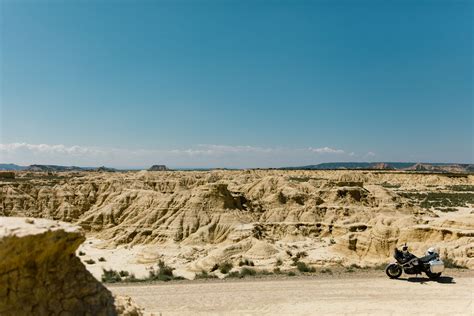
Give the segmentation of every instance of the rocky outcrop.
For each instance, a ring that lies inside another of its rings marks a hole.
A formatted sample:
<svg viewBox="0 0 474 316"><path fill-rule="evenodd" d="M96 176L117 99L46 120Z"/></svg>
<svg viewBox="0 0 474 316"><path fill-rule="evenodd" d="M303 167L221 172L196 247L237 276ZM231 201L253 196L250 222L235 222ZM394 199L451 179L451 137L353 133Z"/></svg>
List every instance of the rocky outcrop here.
<svg viewBox="0 0 474 316"><path fill-rule="evenodd" d="M148 170L149 171L165 171L169 170L166 165L155 165L151 166Z"/></svg>
<svg viewBox="0 0 474 316"><path fill-rule="evenodd" d="M75 255L75 251L85 239L80 228L68 224L42 219L0 217L0 315L134 315L140 315L142 311L127 299L117 298L88 272L84 266Z"/></svg>

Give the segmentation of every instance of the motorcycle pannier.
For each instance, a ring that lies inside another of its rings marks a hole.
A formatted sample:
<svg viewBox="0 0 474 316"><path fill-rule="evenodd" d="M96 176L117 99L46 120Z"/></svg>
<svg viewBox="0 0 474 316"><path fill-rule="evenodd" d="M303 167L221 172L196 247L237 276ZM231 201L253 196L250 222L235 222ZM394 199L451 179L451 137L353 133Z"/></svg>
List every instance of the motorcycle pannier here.
<svg viewBox="0 0 474 316"><path fill-rule="evenodd" d="M436 259L438 260L433 260L429 262L430 268L431 273L440 273L444 271L444 265L443 261Z"/></svg>

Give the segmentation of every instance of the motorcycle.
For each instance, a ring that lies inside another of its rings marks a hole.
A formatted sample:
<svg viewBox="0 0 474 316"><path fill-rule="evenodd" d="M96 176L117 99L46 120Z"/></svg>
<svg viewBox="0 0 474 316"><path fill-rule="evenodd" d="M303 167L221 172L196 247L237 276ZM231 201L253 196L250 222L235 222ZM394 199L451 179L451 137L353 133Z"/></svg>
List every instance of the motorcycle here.
<svg viewBox="0 0 474 316"><path fill-rule="evenodd" d="M395 248L394 257L396 261L388 265L385 270L387 276L393 279L399 278L404 271L407 274L416 274L416 275L424 273L431 279L435 279L439 278L444 270L444 263L440 258L438 252L433 248L428 249L424 257L419 258L409 252L406 243L400 252L399 248Z"/></svg>

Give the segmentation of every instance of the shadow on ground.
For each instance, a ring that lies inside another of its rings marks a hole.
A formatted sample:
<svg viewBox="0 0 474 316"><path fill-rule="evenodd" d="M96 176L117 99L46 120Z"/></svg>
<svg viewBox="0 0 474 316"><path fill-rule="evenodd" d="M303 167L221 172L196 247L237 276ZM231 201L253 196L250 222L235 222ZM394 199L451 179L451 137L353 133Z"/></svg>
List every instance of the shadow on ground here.
<svg viewBox="0 0 474 316"><path fill-rule="evenodd" d="M426 277L416 277L400 278L397 280L401 280L416 283L421 283L421 284L429 282L435 282L443 284L454 284L456 283L452 277L446 276L442 276L437 279L435 279L433 280Z"/></svg>

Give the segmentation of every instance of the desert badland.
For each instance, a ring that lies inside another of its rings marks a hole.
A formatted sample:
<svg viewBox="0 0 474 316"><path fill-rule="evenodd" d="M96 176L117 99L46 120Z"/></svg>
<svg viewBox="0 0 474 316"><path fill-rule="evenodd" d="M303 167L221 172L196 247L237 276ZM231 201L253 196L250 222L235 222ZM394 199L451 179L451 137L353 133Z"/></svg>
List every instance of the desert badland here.
<svg viewBox="0 0 474 316"><path fill-rule="evenodd" d="M6 177L0 181L0 215L6 217L23 217L55 220L80 226L87 240L74 237L71 248L96 279L106 282L135 282L141 279L157 280L243 277L247 275L283 275L296 273L307 276L316 271L324 272L380 267L390 261L394 247L408 243L412 252L421 254L431 246L437 247L442 257L454 267L474 268L474 176L470 174L446 174L384 171L215 170L207 171L68 172L56 173L19 171L12 178ZM149 279L151 274L158 276L159 266L169 269L168 275Z"/></svg>

